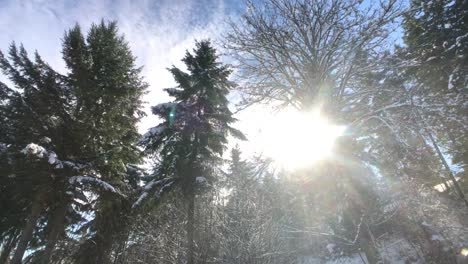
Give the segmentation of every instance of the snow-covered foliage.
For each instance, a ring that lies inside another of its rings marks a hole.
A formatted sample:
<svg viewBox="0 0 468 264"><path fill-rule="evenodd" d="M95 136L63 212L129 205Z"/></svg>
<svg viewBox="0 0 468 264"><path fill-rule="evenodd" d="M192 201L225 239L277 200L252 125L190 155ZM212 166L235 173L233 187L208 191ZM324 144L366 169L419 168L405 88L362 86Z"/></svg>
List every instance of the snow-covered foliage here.
<svg viewBox="0 0 468 264"><path fill-rule="evenodd" d="M167 113L168 113L168 111L176 107L177 107L177 103L173 102L167 102L165 103L161 103L157 105L152 107L152 110L153 114L158 115L163 115Z"/></svg>
<svg viewBox="0 0 468 264"><path fill-rule="evenodd" d="M326 247L329 253L332 254L334 253L334 248L335 250L336 245L332 243L328 243Z"/></svg>
<svg viewBox="0 0 468 264"><path fill-rule="evenodd" d="M150 128L143 136L143 141L147 140L152 137L159 137L160 135L167 127L165 124L161 124L155 127Z"/></svg>
<svg viewBox="0 0 468 264"><path fill-rule="evenodd" d="M80 170L89 166L89 165L84 164L77 162L66 160L60 160L55 152L48 150L43 147L39 145L34 143L30 143L23 149L21 151L23 154L41 159L46 159L50 165L55 165L55 169L62 169L65 167L71 168L75 170Z"/></svg>
<svg viewBox="0 0 468 264"><path fill-rule="evenodd" d="M199 184L206 184L207 180L205 177L201 176L197 176L195 180L196 183Z"/></svg>
<svg viewBox="0 0 468 264"><path fill-rule="evenodd" d="M0 143L0 153L5 152L7 151L8 147L8 145L4 143Z"/></svg>
<svg viewBox="0 0 468 264"><path fill-rule="evenodd" d="M0 174L8 177L0 177L1 202L2 206L0 237L0 244L5 245L4 237L14 241L13 247L25 242L28 247L3 250L0 262L33 262L50 263L55 248L60 239L66 240L78 248L74 241L88 239L95 235L106 239L89 241L93 246L80 256L93 258L81 262L74 259L73 263L96 263L107 262L95 255L105 255L114 235L106 230L108 224L113 233L119 233L118 226L124 224L123 218L128 212L123 210L126 197L121 191L130 192L136 187L140 178L145 176L127 165L141 162L141 151L135 146L138 138L137 124L144 114L141 98L147 86L126 41L118 32L116 23L104 21L91 25L88 36L84 36L78 24L64 33L62 53L66 70L57 73L37 52L30 57L25 47L11 44L7 53L0 52L0 68L3 75L2 80L9 79L12 89L0 81L0 141L9 146L5 154L1 150ZM70 226L80 226L74 235L67 232ZM29 225L29 235L18 231ZM10 260L9 251L15 254ZM104 195L104 193L114 193L119 195ZM31 239L39 243L30 243ZM25 219L19 222L15 219Z"/></svg>
<svg viewBox="0 0 468 264"><path fill-rule="evenodd" d="M95 176L91 176L83 175L81 176L74 176L70 177L68 181L71 186L74 186L80 184L89 184L105 191L117 194L121 196L126 196L123 194L116 188L110 184L102 180Z"/></svg>
<svg viewBox="0 0 468 264"><path fill-rule="evenodd" d="M161 195L169 188L173 185L176 180L175 178L164 178L166 179L154 180L153 180L149 182L144 186L143 185L142 191L137 200L133 203L132 208L138 208L145 200L149 198L150 193L152 193L156 198L160 198Z"/></svg>
<svg viewBox="0 0 468 264"><path fill-rule="evenodd" d="M41 158L48 157L48 151L43 147L34 143L30 143L20 152L24 153L22 154L34 156L38 158Z"/></svg>

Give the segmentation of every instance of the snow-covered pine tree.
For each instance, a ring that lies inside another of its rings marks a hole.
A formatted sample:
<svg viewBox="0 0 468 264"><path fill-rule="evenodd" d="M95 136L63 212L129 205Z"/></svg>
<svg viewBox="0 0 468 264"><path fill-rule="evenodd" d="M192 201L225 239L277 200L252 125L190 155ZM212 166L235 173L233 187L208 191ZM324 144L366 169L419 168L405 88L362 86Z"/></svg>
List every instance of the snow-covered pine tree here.
<svg viewBox="0 0 468 264"><path fill-rule="evenodd" d="M227 80L232 70L218 62L218 57L210 42L205 40L197 42L193 54L188 51L182 61L187 65L188 73L174 67L169 69L178 85L176 88L165 89L169 95L175 98L172 102L160 104L152 108L153 113L161 118L163 122L149 130L143 141L147 152L158 153L161 161L156 169L156 179L147 184L141 198L145 197L155 188L167 188L170 184L175 184L180 187L187 205L187 260L190 264L194 263L194 233L195 229L194 222L195 199L197 186L209 183L214 180L218 172L218 167L222 162L221 156L227 143L228 134L243 139L243 133L231 127L231 123L236 121L228 107L228 101L226 97L235 84Z"/></svg>
<svg viewBox="0 0 468 264"><path fill-rule="evenodd" d="M251 263L254 259L259 261L267 258L262 256L272 250L267 243L260 243L263 239L268 240L276 234L272 229L272 221L268 214L271 209L271 205L268 200L263 197L260 179L256 178L256 174L255 167L249 162L241 158L241 151L237 146L231 150L231 158L229 162L229 171L226 175L226 187L229 191L229 195L224 198L226 203L223 207L223 224L220 228L220 256L226 263ZM269 241L272 245L274 241ZM264 207L269 209L262 210Z"/></svg>
<svg viewBox="0 0 468 264"><path fill-rule="evenodd" d="M89 225L102 240L97 240L99 251L86 251L83 255L94 261L95 257L107 258L108 248L101 246L112 244L113 235L119 235L115 223L124 223L119 217L123 216L121 208L123 194L128 188L129 164L138 162L141 154L134 146L139 137L135 126L142 114L140 97L146 87L139 74L140 69L134 66L134 60L125 41L118 35L115 23L92 25L87 41L83 37L78 26L66 34L64 44L64 58L70 71L66 76L57 73L37 54L32 61L23 47L11 46L8 59L0 52L0 67L16 88L12 89L0 83L0 117L2 121L1 154L4 159L0 162L2 198L10 210L2 210L1 236L10 246L10 252L16 246L15 253L11 263L20 264L26 249L31 250L28 259L49 264L56 242L67 239L64 228L79 223L87 232ZM98 200L98 207L90 206L96 203L85 194L85 190L93 192ZM96 211L96 218L85 226L85 215L90 215ZM103 226L115 228L112 232L103 232ZM37 225L38 219L44 219L44 225ZM8 259L9 251L0 257ZM18 217L26 220L18 223Z"/></svg>
<svg viewBox="0 0 468 264"><path fill-rule="evenodd" d="M72 118L70 114L70 93L64 83L64 78L43 61L36 52L34 60L30 59L24 47L11 44L9 52L9 60L0 52L0 67L16 88L12 90L5 85L1 85L2 103L1 118L8 124L2 132L1 141L3 145L2 155L6 156L1 165L2 169L6 173L2 175L2 200L17 206L21 213L15 216L14 211L2 211L5 221L2 232L7 237L16 236L16 249L11 263L20 263L29 243L34 238L34 232L40 217L50 217L59 208L63 208L71 202L71 197L65 193L68 185L68 179L64 176L77 171L74 167L75 163L68 159L70 153L76 153L76 145L68 127ZM50 241L51 232L49 223L43 232L35 232L36 236L44 234L40 241ZM23 216L24 222L18 222L19 216ZM30 249L35 254L35 247ZM51 247L47 245L46 250Z"/></svg>
<svg viewBox="0 0 468 264"><path fill-rule="evenodd" d="M404 39L407 46L407 53L409 64L408 70L416 81L412 90L413 98L418 103L423 103L427 106L419 111L421 124L425 129L424 133L437 151L440 161L445 166L445 173L450 177L459 196L468 204L468 200L464 195L462 189L454 178L452 170L447 163L446 158L442 152L443 148L452 157L452 161L462 168L466 167L468 163L468 140L465 134L468 127L468 105L464 102L468 101L468 62L467 58L468 46L468 2L454 0L430 1L412 0L411 8L404 21L405 34ZM465 192L467 184L465 178Z"/></svg>
<svg viewBox="0 0 468 264"><path fill-rule="evenodd" d="M125 39L118 32L117 24L113 22L107 23L102 21L98 24L93 24L86 38L82 35L80 27L76 26L65 34L63 49L63 54L69 73L67 80L75 92L74 112L80 124L75 131L82 138L81 147L87 162L91 163L95 171L96 176L127 194L132 190L129 182L129 175L133 170L130 165L140 162L142 153L136 148L136 144L140 137L136 125L143 115L141 98L147 87L140 74L142 68L135 66L135 60ZM87 241L82 244L75 256L77 263L108 263L112 244L116 237L120 236L126 224L126 217L130 204L121 196L116 196L108 192L100 192L95 212L95 217L91 226L94 235L87 237Z"/></svg>

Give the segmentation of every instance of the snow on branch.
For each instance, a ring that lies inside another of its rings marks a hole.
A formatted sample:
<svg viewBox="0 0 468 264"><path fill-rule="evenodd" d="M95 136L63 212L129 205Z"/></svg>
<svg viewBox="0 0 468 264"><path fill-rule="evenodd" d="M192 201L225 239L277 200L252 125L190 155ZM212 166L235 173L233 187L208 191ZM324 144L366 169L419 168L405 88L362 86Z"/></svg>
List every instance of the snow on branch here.
<svg viewBox="0 0 468 264"><path fill-rule="evenodd" d="M25 148L21 150L21 154L22 153L27 156L33 156L40 159L47 159L48 163L51 165L55 165L56 170L57 169L62 169L66 166L73 169L78 170L85 168L86 166L87 165L71 161L66 161L59 160L57 155L54 151L50 151L39 145L34 143L29 143Z"/></svg>
<svg viewBox="0 0 468 264"><path fill-rule="evenodd" d="M195 178L196 183L202 185L207 183L207 179L206 178L202 176L198 176L197 178L196 176L196 180Z"/></svg>
<svg viewBox="0 0 468 264"><path fill-rule="evenodd" d="M8 147L8 145L4 143L0 143L0 153L5 152L7 151Z"/></svg>
<svg viewBox="0 0 468 264"><path fill-rule="evenodd" d="M94 176L90 176L84 175L82 176L73 176L69 178L69 181L70 185L82 184L86 184L87 183L98 187L99 188L104 190L110 192L117 194L123 197L127 197L117 189L110 184Z"/></svg>
<svg viewBox="0 0 468 264"><path fill-rule="evenodd" d="M133 164L127 164L126 169L128 174L129 173L134 174L141 178L145 176L144 170L137 165Z"/></svg>
<svg viewBox="0 0 468 264"><path fill-rule="evenodd" d="M313 228L301 229L286 225L284 226L287 233L307 233L312 235L323 236L333 237L333 238L341 240L340 242L341 244L350 245L356 245L360 236L362 232L361 233L362 224L366 225L365 221L365 214L361 214L360 220L358 224L356 225L355 226L355 233L353 238L352 239L341 235L336 234L333 232L325 232L318 230L314 230L318 228Z"/></svg>
<svg viewBox="0 0 468 264"><path fill-rule="evenodd" d="M143 135L143 140L147 140L148 138L158 136L167 128L166 124L163 123L151 128Z"/></svg>
<svg viewBox="0 0 468 264"><path fill-rule="evenodd" d="M30 143L20 152L26 155L35 156L39 158L43 158L48 155L48 153L45 148L44 148L41 146L34 143Z"/></svg>
<svg viewBox="0 0 468 264"><path fill-rule="evenodd" d="M175 182L175 178L166 178L158 180L153 180L148 183L143 187L143 191L140 195L136 201L132 206L132 208L136 208L140 206L143 201L147 199L151 191L156 190L154 194L156 198L160 198L161 194Z"/></svg>
<svg viewBox="0 0 468 264"><path fill-rule="evenodd" d="M174 97L178 95L182 94L183 90L178 88L165 88L164 91L166 91L170 96L174 96Z"/></svg>
<svg viewBox="0 0 468 264"><path fill-rule="evenodd" d="M169 102L165 103L161 103L157 105L152 107L152 113L158 115L163 114L170 109L174 107L176 107L177 103L173 102Z"/></svg>

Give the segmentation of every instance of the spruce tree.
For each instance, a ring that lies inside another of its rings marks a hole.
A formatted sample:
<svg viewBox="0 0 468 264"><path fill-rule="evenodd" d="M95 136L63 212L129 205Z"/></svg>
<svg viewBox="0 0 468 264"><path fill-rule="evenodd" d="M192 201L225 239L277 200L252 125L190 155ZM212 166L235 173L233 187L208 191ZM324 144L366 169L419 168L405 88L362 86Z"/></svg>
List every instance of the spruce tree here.
<svg viewBox="0 0 468 264"><path fill-rule="evenodd" d="M3 195L12 195L5 200L11 200L24 212L28 212L24 217L25 221L22 225L21 232L17 232L18 240L12 263L21 263L25 251L33 237L33 233L37 222L42 215L57 204L56 196L63 196L66 190L57 186L67 184L66 178L62 177L70 168L65 164L63 158L68 157L63 151L69 140L73 140L65 130L71 118L69 114L69 93L64 84L63 77L46 64L36 52L34 61L30 59L25 49L12 44L9 51L9 60L0 52L0 66L6 76L10 78L16 89L11 89L2 84L2 94L5 98L1 113L3 118L9 125L4 131L2 142L6 147L4 153L9 156L6 163L2 163L2 168L9 172L2 175L8 189ZM61 198L61 203L68 198Z"/></svg>
<svg viewBox="0 0 468 264"><path fill-rule="evenodd" d="M455 1L427 1L413 0L411 4L411 11L406 17L404 22L405 34L405 41L407 45L408 59L418 63L412 67L411 72L419 85L415 92L419 96L434 109L431 114L423 113L423 116L433 132L439 143L448 147L454 158L454 162L464 167L468 164L467 155L467 142L464 133L466 129L468 107L463 103L467 101L468 76L468 61L466 57L468 49L468 2L459 0ZM442 129L436 124L443 124Z"/></svg>
<svg viewBox="0 0 468 264"><path fill-rule="evenodd" d="M466 130L468 108L467 104L468 72L468 61L466 57L468 49L468 18L468 1L427 1L413 0L411 4L411 10L404 20L405 36L404 40L407 45L408 61L413 61L417 65L409 65L408 70L415 81L412 92L416 101L426 105L420 112L421 127L425 127L425 133L438 155L440 162L445 168L445 174L449 176L458 194L468 206L468 201L464 196L463 191L455 179L454 174L442 152L442 148L451 156L454 163L465 169L468 163Z"/></svg>
<svg viewBox="0 0 468 264"><path fill-rule="evenodd" d="M222 161L221 156L227 143L227 137L229 133L238 138L244 138L243 134L229 125L236 121L228 107L227 94L235 85L228 80L231 70L219 62L215 50L209 41L201 41L196 43L196 47L192 53L187 52L182 61L187 65L188 73L174 67L169 69L178 85L176 88L166 89L167 93L175 99L171 102L157 105L152 108L153 113L164 121L149 131L143 141L147 151L153 153L158 153L160 161L156 169L157 180L150 182L144 190L148 191L156 187L165 188L175 182L182 192L187 208L187 261L191 264L195 262L194 233L196 229L194 215L197 186L213 181L217 174L218 167Z"/></svg>
<svg viewBox="0 0 468 264"><path fill-rule="evenodd" d="M260 219L266 214L259 210L258 200L263 200L260 190L260 185L259 180L255 178L254 166L241 158L241 151L237 146L231 150L231 157L229 163L229 171L226 176L226 187L229 191L229 195L225 198L226 202L224 209L224 219L225 225L222 230L223 238L221 244L222 249L221 253L222 258L229 263L249 263L252 259L261 258L262 254L267 253L265 246L258 242L258 229L262 226L262 222L265 224L272 224L265 219Z"/></svg>
<svg viewBox="0 0 468 264"><path fill-rule="evenodd" d="M64 58L69 71L65 76L57 73L36 53L34 60L30 59L25 49L12 44L8 59L0 52L0 67L14 85L15 90L0 83L0 120L5 121L0 138L1 148L0 156L7 158L0 162L2 199L10 204L7 211L2 210L1 234L9 245L17 243L11 263L20 264L26 250L30 249L29 259L44 263L50 263L55 244L62 239L66 240L65 232L66 226L79 225L87 232L92 231L97 244L90 248L76 253L87 263L105 263L112 241L124 224L126 196L133 189L128 179L136 167L130 165L139 162L141 155L135 144L139 138L136 125L143 114L141 107L141 98L147 85L141 80L139 68L134 65L134 59L123 37L117 35L117 24L101 22L98 26L93 24L85 42L78 25L67 33L64 39L63 50ZM83 216L93 214L97 215L90 223ZM17 221L18 217L26 220L22 222ZM97 201L88 195L90 191ZM39 220L45 224L38 225Z"/></svg>
<svg viewBox="0 0 468 264"><path fill-rule="evenodd" d="M95 176L119 189L124 195L116 196L108 192L101 192L96 207L96 216L92 223L92 230L96 233L89 237L76 254L76 262L81 263L108 263L113 240L120 235L125 227L128 202L124 197L132 192L132 188L129 182L129 175L132 171L131 164L140 163L141 153L135 145L139 138L136 125L143 115L141 97L145 92L147 85L141 78L141 68L135 66L135 58L123 36L118 34L117 24L114 22L106 23L102 21L98 24L93 24L86 38L82 35L80 27L76 26L67 33L64 39L63 55L69 72L68 84L73 87L76 95L75 114L80 121L80 125L75 131L86 139L82 141L82 149L88 162L92 164L96 171Z"/></svg>

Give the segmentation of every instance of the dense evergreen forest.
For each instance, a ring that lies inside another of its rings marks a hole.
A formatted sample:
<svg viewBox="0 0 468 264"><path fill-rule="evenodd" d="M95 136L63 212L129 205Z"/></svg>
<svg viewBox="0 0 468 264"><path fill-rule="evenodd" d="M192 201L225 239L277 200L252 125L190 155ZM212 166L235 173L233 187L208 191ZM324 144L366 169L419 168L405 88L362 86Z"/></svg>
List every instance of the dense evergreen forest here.
<svg viewBox="0 0 468 264"><path fill-rule="evenodd" d="M0 53L0 68L5 81L0 84L0 263L75 263L79 264L168 263L236 263L240 264L309 263L468 263L468 0L363 1L359 0L251 0L238 19L225 19L229 29L220 40L199 39L181 59L183 67L167 66L177 86L169 88L149 86L129 46L132 41L119 32L119 21L98 20L86 31L78 24L64 32L61 52L67 72L56 71L39 53L29 54L23 45L14 43ZM260 106L276 113L300 113L300 118L277 119L276 124L283 127L267 143L291 163L301 158L301 166L286 166L267 153L251 153L243 148L256 142L237 127L239 113ZM163 89L171 99L164 103L144 101L149 89ZM145 115L154 115L158 121L142 134L137 128ZM312 120L311 111L340 129L335 136L326 126ZM152 105L150 113L143 110L146 103Z"/></svg>

